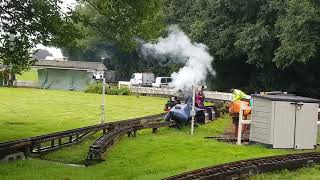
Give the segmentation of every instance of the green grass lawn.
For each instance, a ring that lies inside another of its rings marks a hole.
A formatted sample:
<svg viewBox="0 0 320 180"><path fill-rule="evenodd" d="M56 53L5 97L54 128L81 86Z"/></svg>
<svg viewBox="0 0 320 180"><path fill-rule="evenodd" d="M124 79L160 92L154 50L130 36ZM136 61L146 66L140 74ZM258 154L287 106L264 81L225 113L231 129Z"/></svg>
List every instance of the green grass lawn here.
<svg viewBox="0 0 320 180"><path fill-rule="evenodd" d="M38 135L90 125L97 124L100 118L100 112L101 96L96 94L90 94L78 92L73 92L49 90L10 88L0 88L0 142L21 138ZM111 121L143 116L159 113L163 112L163 106L166 101L167 100L162 98L148 97L122 96L107 96L106 97L106 121Z"/></svg>
<svg viewBox="0 0 320 180"><path fill-rule="evenodd" d="M163 128L156 134L151 134L151 130L139 131L136 138L123 137L107 154L106 161L86 168L81 166L72 166L67 164L82 164L90 145L101 133L90 138L80 144L65 148L42 157L42 159L34 158L24 161L19 161L7 164L0 164L0 179L28 179L32 180L39 179L126 179L158 179L186 171L217 164L244 159L290 153L295 151L269 149L258 145L244 145L240 146L218 142L214 140L202 138L206 136L212 136L222 133L231 123L230 116L224 116L216 121L196 128L193 136L189 135L189 127L179 130L172 128ZM16 138L47 133L96 123L99 118L99 110L100 96L95 94L46 90L18 89L0 88L0 126L1 130L0 139L3 141ZM166 100L162 98L126 96L107 96L107 117L108 121L140 116L162 112L163 106Z"/></svg>
<svg viewBox="0 0 320 180"><path fill-rule="evenodd" d="M158 179L186 171L215 164L218 164L242 159L288 153L288 151L267 149L261 146L240 146L223 143L212 140L203 139L204 136L211 135L215 135L223 132L223 130L230 122L228 118L223 118L213 123L198 127L194 136L190 136L188 127L182 130L167 128L160 129L158 134L151 134L151 130L140 131L136 138L123 137L110 151L107 155L107 160L96 165L90 166L88 168L82 167L73 167L63 164L57 164L57 162L66 163L81 163L85 159L88 148L94 138L78 145L55 152L44 157L47 160L42 160L34 159L26 161L21 161L0 166L0 173L3 179L44 179L106 179Z"/></svg>
<svg viewBox="0 0 320 180"><path fill-rule="evenodd" d="M308 167L302 168L294 171L282 170L284 171L266 173L264 174L258 175L251 178L253 180L270 180L268 179L276 180L280 179L291 180L298 180L302 179L307 180L305 179L312 180L320 179L320 165L317 165L313 167ZM320 144L320 129L318 126L318 144Z"/></svg>
<svg viewBox="0 0 320 180"><path fill-rule="evenodd" d="M280 180L278 179L285 180L319 180L320 178L320 165L319 165L312 167L308 167L296 170L297 171L290 171L286 170L274 173L268 173L259 175L251 178L253 180Z"/></svg>
<svg viewBox="0 0 320 180"><path fill-rule="evenodd" d="M23 80L34 81L38 81L38 74L36 69L31 69L28 71L22 72L22 74L20 75L16 75L16 79L19 80Z"/></svg>

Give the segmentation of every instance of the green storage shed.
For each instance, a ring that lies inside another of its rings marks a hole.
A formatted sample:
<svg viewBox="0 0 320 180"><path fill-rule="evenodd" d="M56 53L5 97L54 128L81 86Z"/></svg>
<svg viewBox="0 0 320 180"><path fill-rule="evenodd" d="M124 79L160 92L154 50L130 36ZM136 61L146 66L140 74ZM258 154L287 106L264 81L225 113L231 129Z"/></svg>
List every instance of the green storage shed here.
<svg viewBox="0 0 320 180"><path fill-rule="evenodd" d="M107 72L107 69L103 63L99 62L74 61L65 61L43 60L39 60L35 63L34 67L38 69L38 74L39 84L40 88L49 89L67 90L78 91L82 91L86 89L88 85L95 82L101 77Z"/></svg>

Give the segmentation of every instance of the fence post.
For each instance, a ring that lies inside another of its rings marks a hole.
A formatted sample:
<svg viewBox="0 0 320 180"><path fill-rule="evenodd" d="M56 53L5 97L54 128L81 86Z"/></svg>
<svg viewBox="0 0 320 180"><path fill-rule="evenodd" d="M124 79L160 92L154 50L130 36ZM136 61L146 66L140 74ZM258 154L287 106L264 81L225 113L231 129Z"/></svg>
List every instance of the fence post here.
<svg viewBox="0 0 320 180"><path fill-rule="evenodd" d="M239 118L238 129L237 144L237 145L241 145L241 140L242 130L242 126L243 112L242 103L240 106Z"/></svg>

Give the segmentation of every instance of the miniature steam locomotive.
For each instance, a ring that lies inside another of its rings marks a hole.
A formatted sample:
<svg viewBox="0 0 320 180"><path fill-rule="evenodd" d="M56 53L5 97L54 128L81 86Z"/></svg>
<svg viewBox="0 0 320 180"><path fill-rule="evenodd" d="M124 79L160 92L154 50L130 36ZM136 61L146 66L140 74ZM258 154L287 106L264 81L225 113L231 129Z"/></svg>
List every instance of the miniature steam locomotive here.
<svg viewBox="0 0 320 180"><path fill-rule="evenodd" d="M169 111L165 117L165 121L169 121L171 120L176 121L177 124L182 125L187 124L191 121L192 115L191 117L192 103L192 98L188 98L184 101L179 98L175 96L175 97L170 98L170 99L165 105L165 111ZM206 107L198 108L200 107L195 107L195 121L198 123L203 124L210 121L214 120L216 116L216 110L215 106L204 106Z"/></svg>

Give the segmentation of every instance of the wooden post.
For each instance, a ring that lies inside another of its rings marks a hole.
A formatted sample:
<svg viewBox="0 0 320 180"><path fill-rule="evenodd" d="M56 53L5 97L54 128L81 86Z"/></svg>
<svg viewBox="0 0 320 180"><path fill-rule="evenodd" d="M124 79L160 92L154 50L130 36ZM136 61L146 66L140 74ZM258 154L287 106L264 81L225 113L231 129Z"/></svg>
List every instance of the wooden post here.
<svg viewBox="0 0 320 180"><path fill-rule="evenodd" d="M37 149L38 153L41 153L41 143L40 141L38 145L37 143Z"/></svg>
<svg viewBox="0 0 320 180"><path fill-rule="evenodd" d="M100 124L103 124L105 121L105 96L106 84L105 77L103 77L102 81L103 85L102 88L103 86L102 98L101 109L101 113Z"/></svg>
<svg viewBox="0 0 320 180"><path fill-rule="evenodd" d="M54 147L54 140L52 140L51 143L51 147Z"/></svg>
<svg viewBox="0 0 320 180"><path fill-rule="evenodd" d="M191 134L192 136L194 132L194 128L195 114L196 116L195 109L195 83L192 87L192 94L193 92L192 101L192 109L190 113L192 117L191 124Z"/></svg>
<svg viewBox="0 0 320 180"><path fill-rule="evenodd" d="M242 133L242 128L244 127L242 127L244 124L247 125L251 124L252 118L252 112L251 113L250 120L246 119L245 121L243 118L243 112L246 110L250 110L252 111L253 109L253 107L249 108L245 108L241 105L240 104L239 120L238 131L237 144L240 145L241 145Z"/></svg>
<svg viewBox="0 0 320 180"><path fill-rule="evenodd" d="M243 112L243 108L241 103L240 108L239 117L238 130L237 145L241 145L241 141L242 129Z"/></svg>
<svg viewBox="0 0 320 180"><path fill-rule="evenodd" d="M25 150L25 155L27 156L31 155L30 154L33 150L33 146L28 146Z"/></svg>
<svg viewBox="0 0 320 180"><path fill-rule="evenodd" d="M152 133L155 134L157 133L157 128L152 128Z"/></svg>

